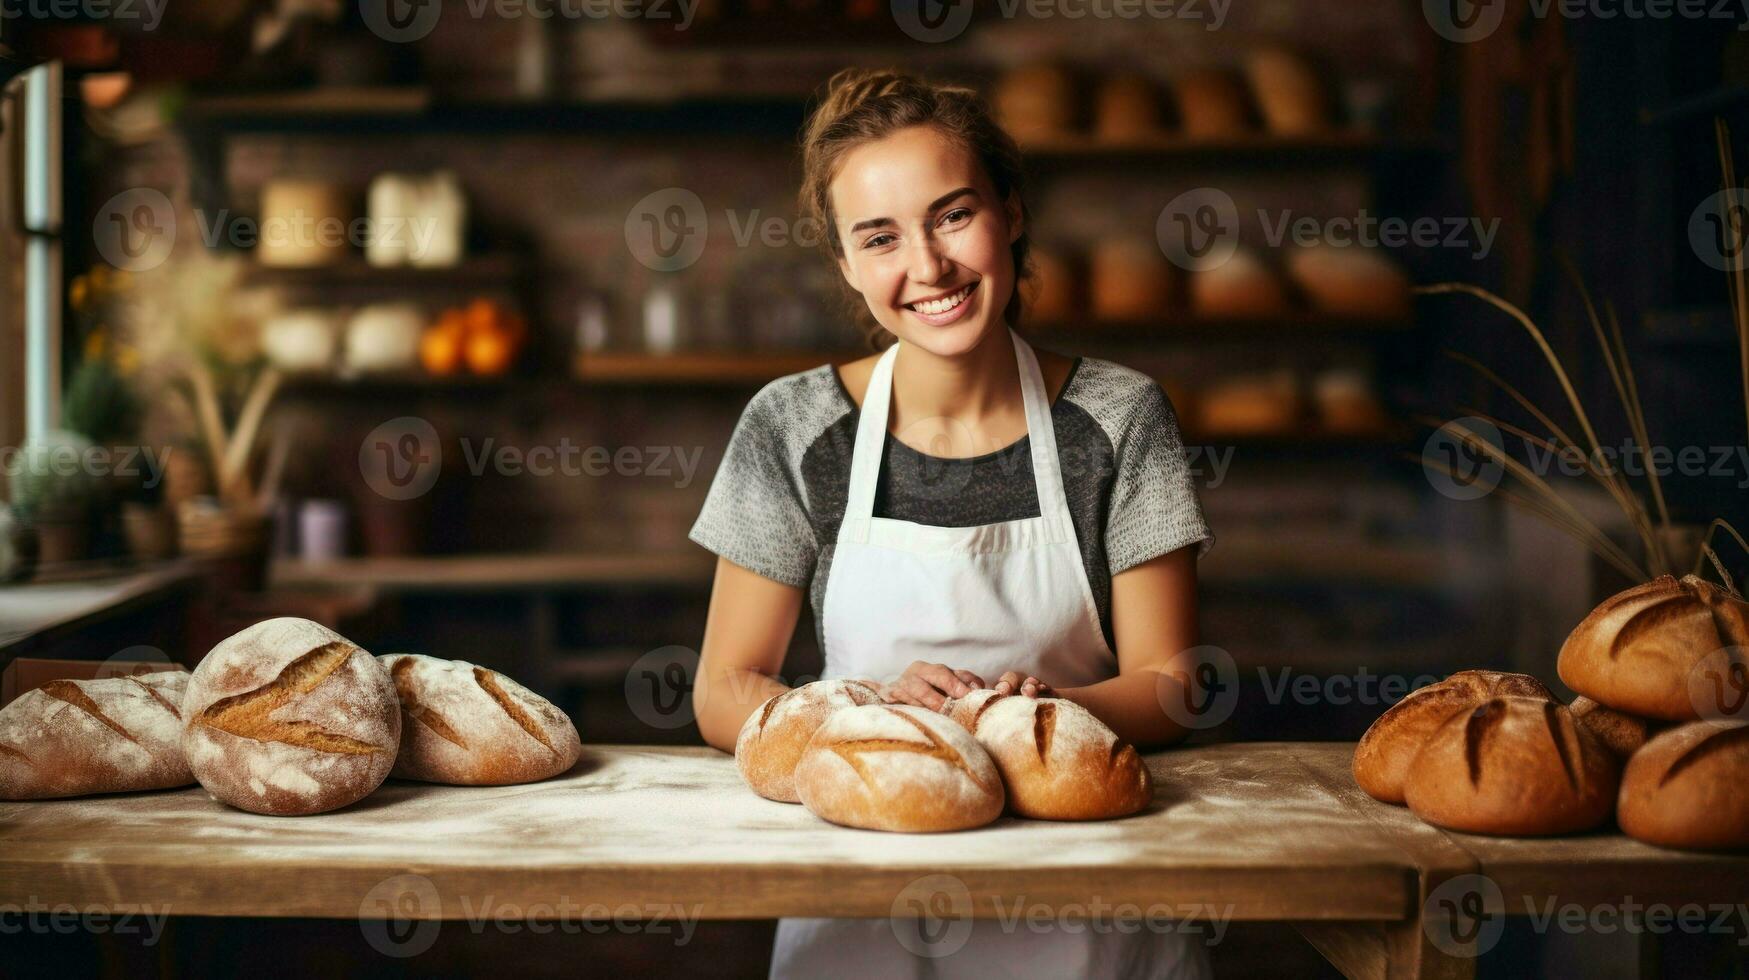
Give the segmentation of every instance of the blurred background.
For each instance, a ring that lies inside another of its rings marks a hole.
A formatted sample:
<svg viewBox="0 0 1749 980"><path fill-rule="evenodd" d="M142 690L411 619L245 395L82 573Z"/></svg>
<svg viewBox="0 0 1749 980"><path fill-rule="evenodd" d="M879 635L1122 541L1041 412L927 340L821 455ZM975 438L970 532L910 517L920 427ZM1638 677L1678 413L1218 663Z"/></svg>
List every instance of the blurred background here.
<svg viewBox="0 0 1749 980"><path fill-rule="evenodd" d="M1200 739L1355 739L1394 696L1457 668L1507 666L1551 681L1560 640L1594 603L1640 575L1694 569L1709 520L1747 520L1743 350L1726 272L1739 267L1743 202L1722 188L1718 118L1749 134L1749 51L1741 11L1657 17L1538 16L1529 5L1311 0L942 4L859 0L647 0L636 3L171 0L130 10L0 19L7 98L0 108L0 445L9 447L0 558L0 662L158 653L191 665L219 638L268 615L325 621L374 652L415 651L503 669L570 712L586 742L700 742L683 697L702 632L713 558L686 539L740 410L761 385L781 375L863 355L838 280L797 207L797 131L820 84L842 66L895 66L984 90L1026 152L1037 253L1024 332L1037 347L1116 360L1157 377L1175 404L1217 544L1202 565L1203 636L1238 697ZM1581 445L1589 442L1538 339L1505 312L1470 294L1414 295L1411 286L1451 281L1480 285L1526 311L1563 367L1588 421L1657 524L1655 548L1598 481L1552 458L1530 401ZM762 972L767 925L717 928L687 954L732 971ZM1621 448L1635 430L1579 284L1630 367L1658 488ZM1267 936L1223 949L1218 967L1297 963L1298 939ZM786 674L818 673L813 628L804 617ZM1538 478L1530 480L1445 424L1459 417ZM225 947L189 940L180 955L223 956ZM1741 573L1745 556L1719 536L1725 567ZM515 955L453 949L447 963Z"/></svg>

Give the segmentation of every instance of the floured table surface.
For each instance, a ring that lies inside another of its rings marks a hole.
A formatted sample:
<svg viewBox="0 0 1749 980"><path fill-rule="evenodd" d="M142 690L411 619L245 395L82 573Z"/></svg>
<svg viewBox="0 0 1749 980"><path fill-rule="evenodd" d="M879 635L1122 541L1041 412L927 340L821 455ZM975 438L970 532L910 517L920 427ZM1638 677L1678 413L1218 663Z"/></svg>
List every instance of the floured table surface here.
<svg viewBox="0 0 1749 980"><path fill-rule="evenodd" d="M391 780L368 798L343 810L309 817L268 817L230 809L196 786L182 790L0 805L0 901L137 904L170 909L171 914L357 916L367 895L397 874L430 880L440 905L428 917L461 917L485 895L499 903L678 904L715 918L888 914L896 895L920 876L946 872L965 882L980 916L997 912L992 900L1022 894L1029 901L1204 905L1239 919L1403 919L1414 899L1418 863L1413 847L1359 815L1304 760L1323 756L1326 770L1353 750L1349 745L1250 743L1170 751L1149 756L1157 799L1144 813L1117 821L1064 824L1005 818L983 829L952 834L902 835L840 828L817 819L802 807L766 801L746 790L730 757L706 748L592 746L572 772L547 782L507 787L454 787Z"/></svg>

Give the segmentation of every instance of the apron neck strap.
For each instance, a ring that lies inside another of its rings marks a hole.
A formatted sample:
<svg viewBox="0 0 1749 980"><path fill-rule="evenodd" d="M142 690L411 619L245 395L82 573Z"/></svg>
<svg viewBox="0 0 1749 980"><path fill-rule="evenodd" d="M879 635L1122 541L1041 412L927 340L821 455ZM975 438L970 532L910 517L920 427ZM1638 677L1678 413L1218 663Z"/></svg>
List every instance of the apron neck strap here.
<svg viewBox="0 0 1749 980"><path fill-rule="evenodd" d="M852 458L842 536L866 541L890 417L892 377L901 340L882 354L873 368L860 412ZM1063 485L1049 400L1039 364L1031 347L1012 328L1008 328L1018 366L1040 516L1067 529L1070 518Z"/></svg>

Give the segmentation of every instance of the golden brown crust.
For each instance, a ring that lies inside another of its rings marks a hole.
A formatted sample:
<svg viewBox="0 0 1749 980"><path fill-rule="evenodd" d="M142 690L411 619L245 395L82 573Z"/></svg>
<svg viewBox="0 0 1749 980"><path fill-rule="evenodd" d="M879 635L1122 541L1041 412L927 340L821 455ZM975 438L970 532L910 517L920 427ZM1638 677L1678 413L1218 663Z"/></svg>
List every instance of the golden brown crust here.
<svg viewBox="0 0 1749 980"><path fill-rule="evenodd" d="M181 743L193 774L213 797L242 810L273 815L304 815L337 809L368 795L388 776L399 750L401 716L392 677L376 659L330 629L310 621L290 617L262 621L220 642L196 667L183 703L184 720Z"/></svg>
<svg viewBox="0 0 1749 980"><path fill-rule="evenodd" d="M1134 746L1121 740L1095 716L1076 703L1062 699L1001 695L987 689L945 703L940 711L969 730L996 763L1007 792L1009 810L1020 817L1051 820L1106 820L1138 812L1152 801L1152 781L1144 762Z"/></svg>
<svg viewBox="0 0 1749 980"><path fill-rule="evenodd" d="M391 776L454 785L505 785L543 780L570 770L581 756L581 743L572 720L553 703L501 674L465 661L454 661L413 654L395 654L378 657L393 678L402 714L400 747Z"/></svg>
<svg viewBox="0 0 1749 980"><path fill-rule="evenodd" d="M1669 726L1666 722L1641 717L1609 708L1586 696L1579 696L1568 706L1576 721L1599 739L1603 744L1624 761L1646 744L1649 739Z"/></svg>
<svg viewBox="0 0 1749 980"><path fill-rule="evenodd" d="M1530 836L1569 833L1591 829L1607 819L1613 806L1619 778L1620 763L1598 739L1574 720L1570 711L1556 701L1506 695L1492 698L1447 718L1425 742L1413 760L1405 787L1406 803L1415 814L1430 823L1453 830L1496 835Z"/></svg>
<svg viewBox="0 0 1749 980"><path fill-rule="evenodd" d="M847 708L880 703L879 689L873 682L864 680L825 680L806 684L772 697L750 716L738 736L735 755L738 768L749 787L760 796L781 802L801 802L794 784L794 770L814 732L835 712Z"/></svg>
<svg viewBox="0 0 1749 980"><path fill-rule="evenodd" d="M1618 801L1618 822L1625 833L1641 841L1668 847L1707 850L1749 850L1749 724L1730 721L1698 721L1680 725L1656 736L1628 762Z"/></svg>
<svg viewBox="0 0 1749 980"><path fill-rule="evenodd" d="M1410 693L1376 720L1358 742L1351 769L1358 785L1377 800L1398 805L1404 803L1404 785L1413 759L1424 741L1450 717L1495 696L1515 696L1554 700L1554 695L1539 681L1530 675L1486 670L1467 670Z"/></svg>
<svg viewBox="0 0 1749 980"><path fill-rule="evenodd" d="M938 832L968 829L988 823L1000 815L1004 802L1003 784L994 763L970 733L950 719L915 706L882 704L847 708L832 715L815 733L794 772L795 786L803 804L818 817L840 825L898 832Z"/></svg>
<svg viewBox="0 0 1749 980"><path fill-rule="evenodd" d="M190 675L181 669L90 680L55 680L24 694L0 711L0 799L39 799L172 788L195 782L180 746L181 724L179 708Z"/></svg>
<svg viewBox="0 0 1749 980"><path fill-rule="evenodd" d="M1666 574L1607 598L1576 626L1559 651L1558 670L1561 679L1574 690L1616 710L1657 719L1684 721L1703 717L1692 687L1697 669L1724 648L1749 646L1749 604L1692 574L1678 580Z"/></svg>

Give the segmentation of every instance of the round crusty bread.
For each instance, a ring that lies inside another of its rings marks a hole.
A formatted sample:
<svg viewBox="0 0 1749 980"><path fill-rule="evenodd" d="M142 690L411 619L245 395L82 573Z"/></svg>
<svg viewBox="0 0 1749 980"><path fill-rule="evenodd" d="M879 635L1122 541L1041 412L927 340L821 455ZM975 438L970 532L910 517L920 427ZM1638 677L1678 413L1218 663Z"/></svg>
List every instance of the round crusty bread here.
<svg viewBox="0 0 1749 980"><path fill-rule="evenodd" d="M1510 696L1492 698L1448 718L1426 741L1412 762L1404 793L1410 810L1427 822L1452 830L1493 835L1537 836L1589 830L1608 819L1614 804L1621 764L1596 737L1577 723L1565 706L1554 700Z"/></svg>
<svg viewBox="0 0 1749 980"><path fill-rule="evenodd" d="M1120 739L1106 725L1080 705L1064 699L1003 695L987 689L945 702L940 711L969 730L990 755L1003 779L1009 811L1019 816L1047 820L1102 820L1128 815L1146 807L1152 800L1152 779L1136 748Z"/></svg>
<svg viewBox="0 0 1749 980"><path fill-rule="evenodd" d="M194 783L180 745L181 727L180 709L190 674L178 669L90 680L56 680L27 692L0 711L0 799L25 800L172 788Z"/></svg>
<svg viewBox="0 0 1749 980"><path fill-rule="evenodd" d="M1451 716L1495 696L1520 696L1554 700L1554 695L1539 681L1530 675L1484 670L1466 670L1412 692L1381 715L1358 741L1351 769L1358 785L1373 798L1396 805L1404 803L1404 785L1411 762L1427 737Z"/></svg>
<svg viewBox="0 0 1749 980"><path fill-rule="evenodd" d="M1665 722L1645 718L1614 710L1584 696L1579 696L1568 706L1575 720L1594 735L1619 758L1626 760L1647 743L1649 739L1668 726Z"/></svg>
<svg viewBox="0 0 1749 980"><path fill-rule="evenodd" d="M1618 823L1626 834L1644 842L1678 848L1712 850L1749 848L1749 724L1733 721L1696 721L1660 733L1629 760L1622 782L1618 805Z"/></svg>
<svg viewBox="0 0 1749 980"><path fill-rule="evenodd" d="M1605 599L1570 633L1560 652L1557 666L1560 678L1575 691L1619 711L1672 721L1694 720L1702 716L1698 700L1691 692L1697 667L1724 648L1749 646L1749 604L1714 585L1690 574L1679 581L1666 574Z"/></svg>
<svg viewBox="0 0 1749 980"><path fill-rule="evenodd" d="M802 803L817 816L843 826L899 832L933 832L971 829L997 819L1004 806L1004 788L994 763L968 731L950 719L925 709L906 705L868 705L836 711L815 733L795 770L795 784Z"/></svg>
<svg viewBox="0 0 1749 980"><path fill-rule="evenodd" d="M215 798L243 810L272 815L307 815L340 808L368 795L388 776L397 755L402 717L390 673L374 657L326 627L307 620L287 617L261 621L218 643L196 667L184 701L182 745L194 776Z"/></svg>
<svg viewBox="0 0 1749 980"><path fill-rule="evenodd" d="M391 773L393 777L459 785L504 785L539 781L568 771L581 756L581 741L571 719L551 702L498 672L463 661L442 659L416 654L389 654L377 658L391 675L402 713L399 751Z"/></svg>
<svg viewBox="0 0 1749 980"><path fill-rule="evenodd" d="M743 779L757 795L780 802L800 803L794 782L794 771L813 734L832 715L841 709L881 703L878 685L867 680L823 680L802 685L768 699L746 720L736 740L735 759Z"/></svg>

